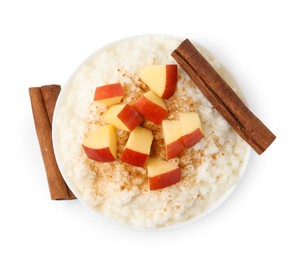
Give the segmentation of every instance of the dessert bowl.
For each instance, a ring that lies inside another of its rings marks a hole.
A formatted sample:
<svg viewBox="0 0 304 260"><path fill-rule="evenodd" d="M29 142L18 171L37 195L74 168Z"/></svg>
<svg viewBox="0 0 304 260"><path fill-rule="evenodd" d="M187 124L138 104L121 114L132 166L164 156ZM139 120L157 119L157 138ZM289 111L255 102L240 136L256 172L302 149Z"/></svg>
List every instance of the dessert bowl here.
<svg viewBox="0 0 304 260"><path fill-rule="evenodd" d="M179 156L166 161L181 168L182 176L180 182L168 187L157 190L150 190L146 167L136 167L121 161L121 155L129 136L129 132L117 129L117 160L110 162L97 162L88 158L84 152L82 144L86 137L99 126L108 124L103 120L102 115L109 109L105 106L97 104L93 101L95 89L100 86L119 82L123 86L124 94L121 103L128 104L132 106L141 95L149 91L149 87L139 78L140 70L146 65L177 64L171 56L172 51L177 48L184 38L174 36L154 35L140 35L118 41L101 48L88 57L76 70L63 87L56 105L53 122L53 140L55 155L62 174L66 182L76 197L88 207L97 211L103 218L120 225L140 230L161 230L175 228L192 222L205 216L215 209L227 199L236 187L244 173L250 157L250 150L248 145L233 129L202 94L185 72L178 65L178 78L176 90L173 96L164 101L168 110L167 120L177 120L180 112L198 112L201 121L204 137L192 147L183 151ZM151 156L166 160L166 152L161 125L157 125L147 119L140 125L152 131L154 138L151 149ZM218 60L199 44L195 44L202 54L238 95L242 97L241 91L236 82L226 69L220 64Z"/></svg>

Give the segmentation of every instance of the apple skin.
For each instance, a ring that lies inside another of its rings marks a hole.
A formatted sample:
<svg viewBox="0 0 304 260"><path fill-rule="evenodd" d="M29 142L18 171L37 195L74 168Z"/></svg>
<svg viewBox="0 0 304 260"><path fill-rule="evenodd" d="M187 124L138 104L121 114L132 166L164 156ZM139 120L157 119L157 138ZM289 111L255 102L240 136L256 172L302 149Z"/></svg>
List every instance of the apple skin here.
<svg viewBox="0 0 304 260"><path fill-rule="evenodd" d="M129 148L125 148L121 156L121 161L125 162L131 165L140 167L144 167L145 164L149 156L148 154L144 154L130 149Z"/></svg>
<svg viewBox="0 0 304 260"><path fill-rule="evenodd" d="M98 87L95 89L94 100L95 102L100 103L106 106L110 106L116 104L118 104L121 100L124 94L123 91L122 87L120 83L113 83L115 84L111 84L103 86Z"/></svg>
<svg viewBox="0 0 304 260"><path fill-rule="evenodd" d="M182 136L182 138L184 145L186 148L190 148L203 138L204 136L199 128L196 129L196 130L191 133L190 133L186 135Z"/></svg>
<svg viewBox="0 0 304 260"><path fill-rule="evenodd" d="M168 111L162 107L161 107L148 99L143 95L133 104L133 107L142 115L152 122L158 125L160 124L167 115L168 113Z"/></svg>
<svg viewBox="0 0 304 260"><path fill-rule="evenodd" d="M115 157L112 154L109 148L110 147L107 147L99 149L94 149L87 147L86 146L82 144L82 146L88 158L94 160L94 161L103 162L108 162L115 161Z"/></svg>
<svg viewBox="0 0 304 260"><path fill-rule="evenodd" d="M121 161L125 162L131 165L142 167L144 166L150 154L151 145L153 140L153 134L151 130L138 126L130 133L128 140L121 156Z"/></svg>
<svg viewBox="0 0 304 260"><path fill-rule="evenodd" d="M162 126L163 134L166 150L166 156L167 160L179 156L182 151L183 151L184 147L182 139L181 124L179 120L163 120L162 122Z"/></svg>
<svg viewBox="0 0 304 260"><path fill-rule="evenodd" d="M110 98L115 97L122 96L124 95L122 87L120 83L113 83L115 84L111 84L103 86L97 87L95 90L94 101L98 101L98 100Z"/></svg>
<svg viewBox="0 0 304 260"><path fill-rule="evenodd" d="M179 167L173 170L153 177L149 177L149 189L151 190L155 190L162 189L177 183L181 180L181 170Z"/></svg>
<svg viewBox="0 0 304 260"><path fill-rule="evenodd" d="M117 137L115 128L111 125L104 125L98 127L83 141L82 146L88 158L96 161L103 162L108 162L116 160L117 144Z"/></svg>
<svg viewBox="0 0 304 260"><path fill-rule="evenodd" d="M183 138L181 137L175 141L167 145L166 144L167 158L168 160L173 158L179 156L183 150L184 149Z"/></svg>
<svg viewBox="0 0 304 260"><path fill-rule="evenodd" d="M143 117L132 107L130 105L126 104L125 106L117 116L126 126L130 131L131 131L143 121Z"/></svg>
<svg viewBox="0 0 304 260"><path fill-rule="evenodd" d="M175 64L170 64L166 65L166 84L163 95L161 97L165 99L167 99L171 97L175 92L177 83L177 65Z"/></svg>
<svg viewBox="0 0 304 260"><path fill-rule="evenodd" d="M170 98L175 92L177 83L177 65L175 64L168 64L166 65L148 65L142 68L139 75L140 79L152 90L160 97L166 99Z"/></svg>

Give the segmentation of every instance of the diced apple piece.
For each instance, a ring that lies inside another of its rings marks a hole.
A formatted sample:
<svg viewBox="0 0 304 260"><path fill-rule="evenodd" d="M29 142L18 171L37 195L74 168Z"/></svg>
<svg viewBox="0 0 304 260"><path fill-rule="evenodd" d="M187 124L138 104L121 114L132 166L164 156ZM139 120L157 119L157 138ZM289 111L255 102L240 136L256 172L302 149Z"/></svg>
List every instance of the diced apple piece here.
<svg viewBox="0 0 304 260"><path fill-rule="evenodd" d="M138 112L151 121L156 124L159 125L166 116L168 112L165 104L163 100L156 95L153 91L149 91L144 94L137 100L133 106Z"/></svg>
<svg viewBox="0 0 304 260"><path fill-rule="evenodd" d="M149 156L150 152L151 144L152 144L153 136L152 132L148 129L138 126L130 133L130 135L125 148L123 152L121 157L121 161L122 161L135 166L142 167L144 166Z"/></svg>
<svg viewBox="0 0 304 260"><path fill-rule="evenodd" d="M166 99L170 98L174 93L176 89L177 81L177 65L175 64L169 64L167 65L148 65L144 67L141 71L139 76L142 81L147 85L160 97Z"/></svg>
<svg viewBox="0 0 304 260"><path fill-rule="evenodd" d="M165 144L167 158L168 160L177 156L180 155L184 148L182 137L180 122L179 120L163 120L162 122L162 126Z"/></svg>
<svg viewBox="0 0 304 260"><path fill-rule="evenodd" d="M87 156L91 159L100 162L110 162L116 160L117 144L117 139L116 132L115 128L111 125L104 126L100 126L84 140L82 146Z"/></svg>
<svg viewBox="0 0 304 260"><path fill-rule="evenodd" d="M204 136L202 129L202 125L200 119L199 114L195 112L185 112L183 113L179 113L179 117L181 126L182 138L184 144L186 148L190 148L203 138Z"/></svg>
<svg viewBox="0 0 304 260"><path fill-rule="evenodd" d="M150 158L147 163L148 174L149 184L149 189L151 190L155 190L164 188L170 186L179 182L181 178L181 170L179 167L168 162L160 159L154 158Z"/></svg>
<svg viewBox="0 0 304 260"><path fill-rule="evenodd" d="M103 86L97 87L95 90L94 101L97 103L104 104L102 105L109 106L114 105L120 103L121 100L124 94L123 91L122 87L120 83L114 83L116 84L111 84Z"/></svg>
<svg viewBox="0 0 304 260"><path fill-rule="evenodd" d="M118 129L119 129L127 131L131 131L144 120L143 119L142 117L134 108L127 104L123 104L121 105L116 105L112 106L102 115L102 119L106 121L108 124L112 124L113 125Z"/></svg>

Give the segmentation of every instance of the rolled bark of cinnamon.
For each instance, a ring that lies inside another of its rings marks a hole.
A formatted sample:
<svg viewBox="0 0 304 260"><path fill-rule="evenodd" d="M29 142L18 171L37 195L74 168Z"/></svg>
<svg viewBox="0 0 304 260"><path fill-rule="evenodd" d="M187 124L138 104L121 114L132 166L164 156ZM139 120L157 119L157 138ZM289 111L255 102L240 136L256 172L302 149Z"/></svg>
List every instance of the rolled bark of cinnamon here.
<svg viewBox="0 0 304 260"><path fill-rule="evenodd" d="M274 141L276 137L246 106L233 90L215 70L194 46L187 38L171 54L174 58L189 76L209 101L237 132L258 154L262 154L269 146Z"/></svg>
<svg viewBox="0 0 304 260"><path fill-rule="evenodd" d="M54 200L63 200L74 199L76 198L70 190L66 184L61 174L56 161L53 148L52 137L52 133L51 124L55 105L60 89L60 85L51 85L50 88L47 86L39 87L35 87L29 88L29 92L31 103L35 126L41 152L43 159L47 177L51 199Z"/></svg>
<svg viewBox="0 0 304 260"><path fill-rule="evenodd" d="M51 125L52 127L53 115L57 99L61 90L61 86L59 85L46 85L40 87L44 102L45 106L48 116Z"/></svg>

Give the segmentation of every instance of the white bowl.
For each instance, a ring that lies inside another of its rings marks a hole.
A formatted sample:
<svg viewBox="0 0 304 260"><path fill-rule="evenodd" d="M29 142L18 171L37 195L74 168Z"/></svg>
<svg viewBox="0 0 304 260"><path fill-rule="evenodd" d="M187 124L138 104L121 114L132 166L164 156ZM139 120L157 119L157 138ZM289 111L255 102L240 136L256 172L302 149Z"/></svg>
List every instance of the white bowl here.
<svg viewBox="0 0 304 260"><path fill-rule="evenodd" d="M60 112L60 108L62 105L62 98L68 94L71 81L81 67L88 61L98 53L99 53L106 49L111 48L112 44L117 44L117 43L143 36L134 36L134 37L123 39L118 42L111 43L103 47L95 52L86 59L75 71L67 82L63 87L58 99L57 102L54 113L53 126L53 138L54 150L58 165L63 177L67 184L75 195L84 205L89 206L90 209L93 209L100 214L100 211L93 207L88 205L83 199L83 195L79 193L75 187L73 182L65 171L59 154L59 141L57 128L59 127L58 116ZM167 230L183 226L198 220L202 218L208 214L213 211L226 201L231 194L237 186L241 178L244 174L250 158L251 150L248 145L244 158L242 166L239 172L239 178L236 184L231 187L210 207L206 210L199 214L195 217L181 223L174 224L170 226L162 228L152 229L139 228L131 226L121 225L125 227L129 227L141 230ZM233 82L233 86L241 92L236 82L225 67L222 66L223 77L229 82ZM198 44L195 44L202 52L207 53L210 57L214 57L212 54ZM164 36L156 35L156 37L170 37L181 41L185 38L173 36ZM244 100L242 93L241 96ZM108 220L108 218L104 218Z"/></svg>

